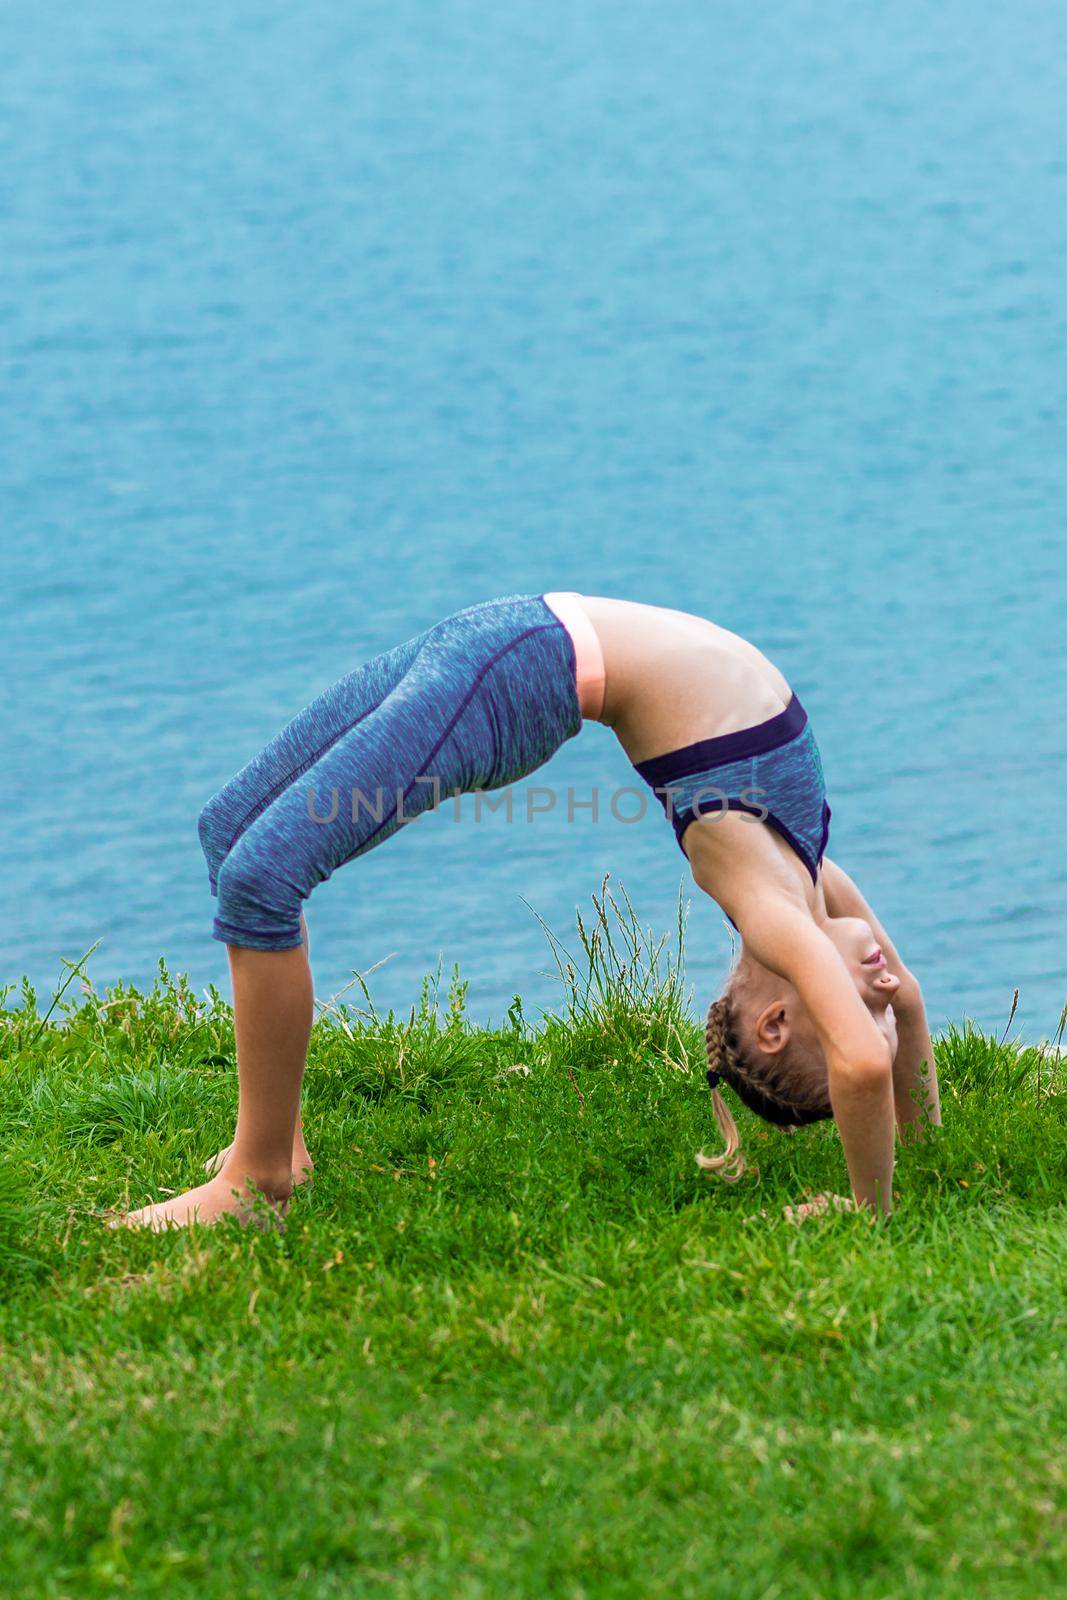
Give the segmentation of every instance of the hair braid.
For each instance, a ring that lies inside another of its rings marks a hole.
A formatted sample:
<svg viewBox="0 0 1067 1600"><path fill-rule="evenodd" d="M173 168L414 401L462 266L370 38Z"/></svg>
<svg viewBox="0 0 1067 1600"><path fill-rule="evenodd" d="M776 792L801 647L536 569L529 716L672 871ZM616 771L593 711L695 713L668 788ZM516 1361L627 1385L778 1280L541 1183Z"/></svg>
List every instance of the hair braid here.
<svg viewBox="0 0 1067 1600"><path fill-rule="evenodd" d="M729 1000L722 997L712 1003L707 1014L705 1037L709 1069L731 1083L738 1074L738 1060L733 1038ZM700 1150L695 1157L698 1166L707 1171L716 1171L726 1181L737 1181L747 1168L735 1121L717 1087L711 1087L711 1100L717 1124L726 1142L726 1150L718 1157L708 1157Z"/></svg>

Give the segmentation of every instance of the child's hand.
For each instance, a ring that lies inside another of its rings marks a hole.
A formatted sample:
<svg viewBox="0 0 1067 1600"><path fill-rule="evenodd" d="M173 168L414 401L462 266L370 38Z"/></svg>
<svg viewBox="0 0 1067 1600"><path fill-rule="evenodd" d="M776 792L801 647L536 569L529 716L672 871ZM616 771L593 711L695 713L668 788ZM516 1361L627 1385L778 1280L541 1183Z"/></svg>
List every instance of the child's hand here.
<svg viewBox="0 0 1067 1600"><path fill-rule="evenodd" d="M856 1205L852 1199L836 1194L821 1193L811 1199L796 1206L788 1206L784 1208L784 1214L789 1221L799 1226L808 1218L825 1213L832 1208L841 1211L856 1211Z"/></svg>

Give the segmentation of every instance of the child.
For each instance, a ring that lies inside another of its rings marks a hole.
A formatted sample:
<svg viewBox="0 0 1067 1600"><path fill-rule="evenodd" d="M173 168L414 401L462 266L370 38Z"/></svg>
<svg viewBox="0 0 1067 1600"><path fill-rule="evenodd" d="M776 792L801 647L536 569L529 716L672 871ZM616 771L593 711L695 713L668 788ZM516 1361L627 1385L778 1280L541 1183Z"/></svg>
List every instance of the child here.
<svg viewBox="0 0 1067 1600"><path fill-rule="evenodd" d="M781 673L751 644L720 626L684 612L623 600L560 592L506 597L469 606L363 665L318 696L208 803L199 817L199 835L218 902L212 935L227 946L232 978L240 1094L235 1141L210 1164L208 1181L184 1195L130 1213L124 1223L160 1227L248 1214L257 1195L284 1211L295 1181L311 1170L298 1110L314 1010L303 903L315 885L448 795L503 787L538 769L589 719L611 726L632 764L662 802L696 883L719 903L742 936L741 954L723 995L709 1010L707 1032L713 1107L728 1148L700 1165L729 1177L743 1168L735 1124L717 1086L720 1078L764 1118L789 1126L833 1116L838 1122L856 1202L887 1215L891 1208L895 1113L902 1127L923 1115L911 1092L921 1086L930 1120L939 1121L937 1086L921 991L849 877L825 857L829 820L820 759L806 714Z"/></svg>

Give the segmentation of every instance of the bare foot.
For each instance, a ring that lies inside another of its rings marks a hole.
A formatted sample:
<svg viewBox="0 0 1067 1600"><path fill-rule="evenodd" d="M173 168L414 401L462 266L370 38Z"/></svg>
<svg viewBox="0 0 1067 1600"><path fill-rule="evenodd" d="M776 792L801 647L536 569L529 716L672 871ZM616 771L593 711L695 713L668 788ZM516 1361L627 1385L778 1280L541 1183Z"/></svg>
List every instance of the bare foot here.
<svg viewBox="0 0 1067 1600"><path fill-rule="evenodd" d="M798 1226L808 1218L826 1213L831 1207L839 1211L852 1211L856 1209L854 1201L841 1195L821 1193L815 1196L811 1200L795 1206L784 1207L784 1214L788 1220Z"/></svg>
<svg viewBox="0 0 1067 1600"><path fill-rule="evenodd" d="M294 1144L292 1158L292 1171L294 1183L298 1185L309 1181L314 1171L314 1162L303 1140L301 1139ZM223 1169L233 1147L232 1143L204 1162L204 1170L210 1179L217 1176Z"/></svg>
<svg viewBox="0 0 1067 1600"><path fill-rule="evenodd" d="M273 1212L279 1221L286 1213L292 1188L291 1176L280 1176L277 1181L255 1187L234 1177L220 1175L179 1196L144 1207L112 1220L108 1227L144 1227L157 1231L194 1224L209 1225L228 1215L236 1216L242 1223L267 1221Z"/></svg>

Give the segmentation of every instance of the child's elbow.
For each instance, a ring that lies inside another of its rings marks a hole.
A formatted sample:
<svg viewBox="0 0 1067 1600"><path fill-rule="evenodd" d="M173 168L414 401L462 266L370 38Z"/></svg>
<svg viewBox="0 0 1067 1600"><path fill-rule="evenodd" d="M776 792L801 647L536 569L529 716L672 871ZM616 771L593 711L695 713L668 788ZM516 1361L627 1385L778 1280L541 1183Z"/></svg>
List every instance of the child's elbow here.
<svg viewBox="0 0 1067 1600"><path fill-rule="evenodd" d="M854 1089L877 1094L882 1092L886 1083L892 1081L892 1070L893 1056L888 1040L878 1039L864 1045L863 1049L853 1052L841 1064L838 1075Z"/></svg>

